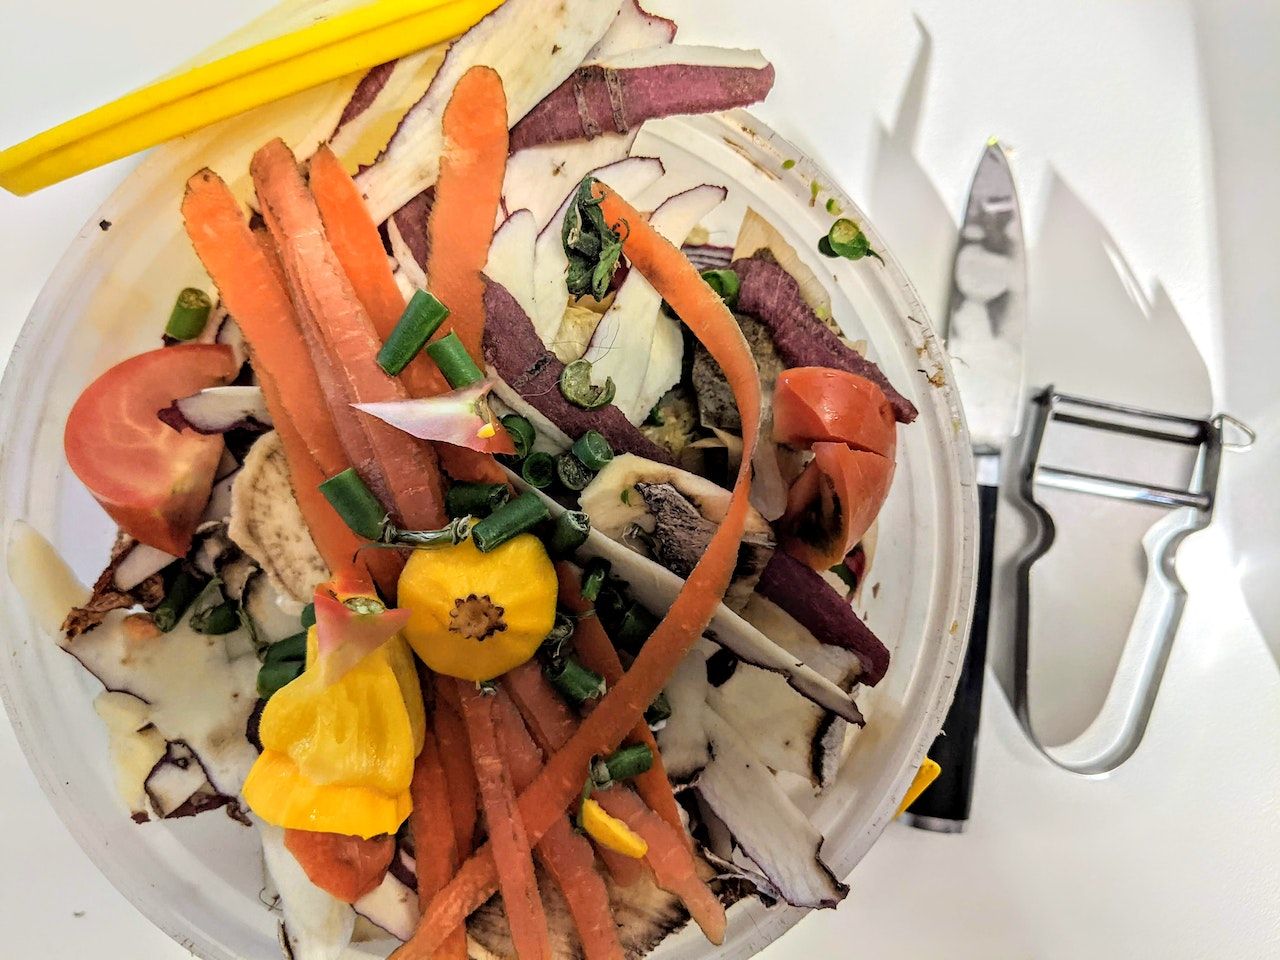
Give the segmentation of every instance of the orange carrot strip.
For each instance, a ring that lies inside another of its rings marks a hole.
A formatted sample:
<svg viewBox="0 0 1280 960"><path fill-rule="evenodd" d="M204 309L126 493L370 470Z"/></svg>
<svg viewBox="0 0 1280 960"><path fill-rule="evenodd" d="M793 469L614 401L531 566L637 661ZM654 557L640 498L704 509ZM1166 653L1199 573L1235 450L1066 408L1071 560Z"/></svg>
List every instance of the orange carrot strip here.
<svg viewBox="0 0 1280 960"><path fill-rule="evenodd" d="M327 409L322 389L314 374L305 344L299 339L298 322L288 292L249 227L240 204L223 181L206 168L189 179L181 206L186 230L201 261L209 273L226 308L236 320L249 343L255 370L268 375L280 389L279 398L286 416L297 426L320 470L330 476L350 465Z"/></svg>
<svg viewBox="0 0 1280 960"><path fill-rule="evenodd" d="M549 758L538 778L520 797L519 812L529 837L537 841L574 800L592 757L612 751L637 724L708 623L726 590L735 565L747 515L752 459L758 437L761 408L760 378L751 351L729 309L682 254L654 230L636 209L599 183L594 188L608 222L626 221L624 253L703 343L724 372L734 394L743 424L743 456L725 517L674 602L631 666L561 750ZM426 960L447 932L482 904L493 891L498 873L492 850L488 844L464 864L452 882L433 900L412 939L395 953L399 960Z"/></svg>
<svg viewBox="0 0 1280 960"><path fill-rule="evenodd" d="M470 757L470 749L465 728L459 712L437 699L433 716L442 765L449 788L450 811L455 833L455 844L461 860L469 857L474 850L477 819L477 791L475 774ZM454 686L442 679L436 685L437 692Z"/></svg>
<svg viewBox="0 0 1280 960"><path fill-rule="evenodd" d="M676 831L691 851L692 842L687 833L654 736L642 717L628 738L631 742L645 744L652 750L654 761L650 769L634 778L634 786L646 803ZM624 672L615 648L598 619L593 615L578 618L573 639L576 652L583 665L602 676L610 688L618 683ZM571 611L577 614L591 613L594 606L582 597L580 589L580 574L566 563L557 564L561 602Z"/></svg>
<svg viewBox="0 0 1280 960"><path fill-rule="evenodd" d="M380 340L386 342L403 314L405 300L396 282L377 229L357 187L335 154L325 145L310 160L310 185L332 246L360 301L368 313ZM491 455L444 443L436 443L436 448L445 471L457 481L505 483L505 475ZM439 396L451 389L440 370L425 353L419 353L399 375L411 397Z"/></svg>
<svg viewBox="0 0 1280 960"><path fill-rule="evenodd" d="M563 893L583 947L585 960L620 960L624 956L604 881L596 869L592 845L573 830L567 818L562 818L549 828L535 849L540 862ZM498 694L496 708L499 746L516 788L524 789L536 778L543 761L543 756L512 702L505 694Z"/></svg>
<svg viewBox="0 0 1280 960"><path fill-rule="evenodd" d="M570 738L579 723L564 701L549 684L538 665L531 661L505 674L502 681L503 688L515 703L539 749L549 755L562 747ZM597 846L596 851L618 884L630 887L644 876L643 861L616 853L602 846Z"/></svg>
<svg viewBox="0 0 1280 960"><path fill-rule="evenodd" d="M458 681L456 685L468 734L480 794L490 835L490 844L498 870L499 884L516 954L523 960L551 960L551 948L546 916L539 892L531 855L531 841L519 810L510 773L503 761L498 743L495 719L495 698L481 693L474 684ZM545 833L550 824L546 824L539 833Z"/></svg>
<svg viewBox="0 0 1280 960"><path fill-rule="evenodd" d="M386 375L376 363L379 342L370 319L353 290L326 237L318 208L300 173L293 153L278 138L257 151L250 165L265 221L277 245L299 315L315 317L348 402L375 402L407 398L407 393L398 381ZM359 420L388 483L389 506L395 506L403 523L416 528L438 527L444 524L443 485L434 451L370 416Z"/></svg>
<svg viewBox="0 0 1280 960"><path fill-rule="evenodd" d="M386 835L370 838L289 828L285 830L284 843L312 882L318 887L343 902L353 903L380 885L395 854L395 838Z"/></svg>
<svg viewBox="0 0 1280 960"><path fill-rule="evenodd" d="M431 900L451 879L460 861L451 824L442 822L440 813L449 806L449 791L434 731L427 729L423 748L416 761L410 789L413 804L410 822L414 846L420 908L424 910ZM466 960L467 952L465 928L459 925L436 953L438 960Z"/></svg>
<svg viewBox="0 0 1280 960"><path fill-rule="evenodd" d="M698 874L691 853L681 840L684 831L676 832L654 811L629 789L617 787L594 793L593 798L603 806L607 813L622 820L646 841L648 849L645 859L653 870L657 885L680 899L708 939L715 944L723 943L726 926L726 913L723 905Z"/></svg>
<svg viewBox="0 0 1280 960"><path fill-rule="evenodd" d="M429 217L430 254L425 268L433 293L452 311L449 322L473 358L482 358L484 320L482 271L486 264L497 216L508 151L508 122L506 101L500 76L490 67L476 66L467 71L457 84L442 117L444 144L433 205Z"/></svg>

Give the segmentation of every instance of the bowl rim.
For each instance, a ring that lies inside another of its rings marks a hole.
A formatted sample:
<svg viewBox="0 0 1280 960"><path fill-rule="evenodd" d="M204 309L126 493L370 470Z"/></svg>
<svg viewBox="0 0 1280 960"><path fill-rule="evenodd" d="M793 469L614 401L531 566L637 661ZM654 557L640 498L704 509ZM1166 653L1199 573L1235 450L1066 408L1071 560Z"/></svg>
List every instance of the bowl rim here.
<svg viewBox="0 0 1280 960"><path fill-rule="evenodd" d="M976 584L977 550L977 501L973 461L964 414L946 352L913 285L880 232L843 188L814 160L747 110L739 109L712 115L667 118L660 123L719 121L756 150L777 160L768 174L778 179L790 177L806 191L815 182L845 210L854 215L882 260L877 266L889 291L904 301L918 326L916 346L922 360L941 373L940 381L923 394L936 415L952 425L954 439L941 459L947 469L946 490L960 538L945 608L953 620L938 657L941 667L926 695L927 708L914 718L910 755L892 789L881 798L871 823L827 860L838 877L846 878L892 820L903 797L941 726L955 690L968 637ZM22 325L0 379L0 551L7 559L14 528L23 518L7 516L10 453L18 403L40 335L63 294L53 281L82 271L104 234L99 224L114 211L131 204L152 179L186 157L201 138L199 134L154 149L129 173L87 220L58 261ZM132 873L95 841L76 815L77 802L65 788L34 731L26 725L28 693L8 657L0 658L0 697L27 762L62 823L96 867L136 910L194 955L219 960L232 956L223 947L186 923L184 914L167 904L161 894L142 890L130 880ZM810 911L785 905L770 912L770 923L758 925L736 952L723 954L724 958L749 956L778 939Z"/></svg>

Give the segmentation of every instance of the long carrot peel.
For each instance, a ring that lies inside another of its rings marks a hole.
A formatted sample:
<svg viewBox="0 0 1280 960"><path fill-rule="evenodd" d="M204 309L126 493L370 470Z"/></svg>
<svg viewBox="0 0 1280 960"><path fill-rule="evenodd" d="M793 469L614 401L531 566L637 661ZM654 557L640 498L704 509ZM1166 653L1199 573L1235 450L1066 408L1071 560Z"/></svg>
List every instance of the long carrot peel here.
<svg viewBox="0 0 1280 960"><path fill-rule="evenodd" d="M450 818L455 832L455 845L461 862L471 855L475 847L475 834L477 822L477 785L465 726L458 711L444 703L438 695L433 714L434 727L448 789ZM437 685L437 692L452 688L452 684L442 679Z"/></svg>
<svg viewBox="0 0 1280 960"><path fill-rule="evenodd" d="M648 849L645 859L652 869L658 886L680 899L708 940L715 944L723 943L726 927L726 915L724 906L698 874L691 852L682 840L684 830L675 831L637 795L624 787L616 787L592 794L609 814L622 820L646 841Z"/></svg>
<svg viewBox="0 0 1280 960"><path fill-rule="evenodd" d="M686 830L654 736L642 718L633 730L629 740L647 745L653 753L654 761L652 767L634 779L635 788L648 805L676 831L688 848L692 850L692 842ZM624 671L614 646L596 616L579 616L573 638L574 647L584 666L601 675L609 686L617 685ZM567 609L577 614L591 614L594 606L581 596L579 577L571 566L563 563L557 565L561 601Z"/></svg>
<svg viewBox="0 0 1280 960"><path fill-rule="evenodd" d="M441 812L449 810L449 790L441 760L438 743L434 731L427 729L423 748L416 761L410 789L413 803L410 825L413 836L420 908L425 909L433 896L448 883L460 861L451 821L441 818ZM466 960L467 950L465 927L460 925L445 940L436 954L438 960Z"/></svg>
<svg viewBox="0 0 1280 960"><path fill-rule="evenodd" d="M266 224L280 253L295 307L304 323L313 322L321 333L325 350L339 377L345 403L330 398L333 416L359 416L346 404L404 399L408 394L397 380L386 375L375 361L380 343L369 316L356 295L325 234L321 215L289 148L278 138L258 150L251 163L251 171ZM438 527L444 524L443 485L433 450L372 417L356 420L368 438L386 486L382 492L407 526L422 528Z"/></svg>
<svg viewBox="0 0 1280 960"><path fill-rule="evenodd" d="M724 910L719 900L697 873L690 843L682 821L672 826L652 806L629 789L619 788L592 794L609 813L623 820L646 840L650 848L643 861L651 868L657 885L679 898L710 940L718 943L723 936L725 921ZM504 689L510 692L528 726L544 750L551 752L566 743L578 724L567 707L536 668L513 671L504 678ZM610 870L633 883L637 878L633 872L639 865L638 861L614 855L600 848L599 852ZM578 655L589 669L597 669L590 666L579 646ZM562 574L572 569L561 564ZM578 623L592 622L595 618L586 618ZM630 871L620 860L632 864ZM632 783L639 789L639 777ZM669 794L670 784L663 777Z"/></svg>
<svg viewBox="0 0 1280 960"><path fill-rule="evenodd" d="M377 229L357 187L329 146L322 146L309 163L310 185L335 254L369 317L380 340L386 342L404 311L405 300L396 282ZM439 442L436 446L443 468L455 480L475 482L504 482L505 476L493 456ZM411 397L425 397L439 395L451 389L437 366L423 353L418 353L399 375Z"/></svg>
<svg viewBox="0 0 1280 960"><path fill-rule="evenodd" d="M486 263L500 201L508 147L508 121L506 100L500 76L491 67L475 66L462 75L442 116L444 143L434 201L428 223L430 250L426 271L432 291L451 311L450 324L474 359L482 356L484 320L482 271Z"/></svg>
<svg viewBox="0 0 1280 960"><path fill-rule="evenodd" d="M185 226L197 253L217 287L224 305L235 317L249 343L254 365L288 462L295 495L320 554L333 573L367 567L380 587L394 586L398 571L392 556L356 557L361 543L317 490L319 483L350 465L339 434L326 408L324 394L299 333L299 326L275 252L251 230L238 201L223 181L206 168L189 179L182 205Z"/></svg>
<svg viewBox="0 0 1280 960"><path fill-rule="evenodd" d="M567 819L563 818L551 826L534 849L539 860L563 894L583 948L585 960L620 960L624 956L604 881L595 868L595 860L591 844L573 830ZM523 789L535 779L541 767L543 756L517 710L505 694L499 694L496 706L499 740L503 756L517 789Z"/></svg>
<svg viewBox="0 0 1280 960"><path fill-rule="evenodd" d="M267 374L280 390L277 397L281 411L293 422L320 470L338 472L349 464L324 401L323 391L315 377L305 345L299 340L298 323L289 295L247 223L240 203L221 179L206 168L189 178L181 207L185 226L196 252L211 277L227 310L234 316L249 343L256 372Z"/></svg>
<svg viewBox="0 0 1280 960"><path fill-rule="evenodd" d="M537 780L520 796L519 813L530 838L536 842L564 812L579 792L591 758L611 751L631 732L710 621L730 582L744 530L751 482L751 462L758 438L761 407L759 375L752 353L729 309L678 249L659 235L636 209L600 183L593 187L609 223L625 221L623 249L633 266L657 289L718 362L733 391L743 424L743 455L729 505L720 525L674 602L631 666L560 751L549 758ZM394 954L401 960L427 960L445 934L479 907L496 888L497 867L489 844L464 864L452 882L432 901L414 936Z"/></svg>
<svg viewBox="0 0 1280 960"><path fill-rule="evenodd" d="M495 716L495 699L478 691L473 684L457 681L456 685L468 734L481 799L490 835L488 846L492 849L515 953L523 960L551 960L551 946L546 916L539 892L531 854L532 844L538 842L529 835L516 800L515 789L499 748ZM552 824L547 823L539 831L539 839Z"/></svg>
<svg viewBox="0 0 1280 960"><path fill-rule="evenodd" d="M503 688L514 702L538 748L548 756L558 750L570 739L578 724L577 719L563 700L550 685L537 664L531 661L505 674L502 681ZM645 871L643 861L618 854L602 846L597 846L597 853L608 869L615 882L622 886L631 886L643 878Z"/></svg>

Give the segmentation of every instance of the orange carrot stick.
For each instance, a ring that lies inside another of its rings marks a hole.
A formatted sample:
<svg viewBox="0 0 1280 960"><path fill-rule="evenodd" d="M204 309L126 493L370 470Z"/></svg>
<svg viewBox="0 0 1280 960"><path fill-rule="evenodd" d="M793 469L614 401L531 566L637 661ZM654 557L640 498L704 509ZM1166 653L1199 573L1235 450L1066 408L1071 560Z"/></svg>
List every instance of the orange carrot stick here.
<svg viewBox="0 0 1280 960"><path fill-rule="evenodd" d="M326 237L318 208L300 173L293 153L278 138L257 151L250 165L265 221L279 250L296 308L306 323L309 315L319 328L347 402L375 402L407 398L403 385L385 374L375 361L380 344L367 312L358 299ZM446 519L443 503L443 485L433 450L374 418L362 417L359 422L374 449L376 459L386 476L388 506L395 506L403 523L419 529L442 526Z"/></svg>
<svg viewBox="0 0 1280 960"><path fill-rule="evenodd" d="M724 906L698 874L690 851L681 840L684 831L675 832L656 812L652 810L631 790L620 786L592 794L609 814L622 820L646 841L648 849L645 859L653 870L657 885L680 899L708 939L715 944L723 943L726 926L726 916Z"/></svg>
<svg viewBox="0 0 1280 960"><path fill-rule="evenodd" d="M396 282L377 229L357 187L336 156L327 146L322 146L309 162L310 185L323 219L325 230L340 264L350 280L357 296L369 315L380 341L386 342L403 314L405 301ZM436 443L436 448L446 472L457 481L505 483L505 475L491 455L444 443ZM419 353L399 375L411 397L439 396L451 389L439 369L425 353Z"/></svg>
<svg viewBox="0 0 1280 960"><path fill-rule="evenodd" d="M733 391L743 424L743 456L725 517L674 602L631 666L560 751L549 758L538 778L520 797L519 812L530 839L538 840L576 797L592 757L612 751L637 724L708 623L726 590L735 565L747 515L751 478L751 461L758 437L761 408L760 378L751 351L729 309L682 254L654 230L636 209L599 183L593 188L609 223L628 222L622 248L630 261L667 301L718 362ZM426 960L448 931L482 904L494 890L498 871L489 844L464 864L456 877L432 902L413 938L394 954L401 960Z"/></svg>
<svg viewBox="0 0 1280 960"><path fill-rule="evenodd" d="M477 791L475 774L470 757L470 750L466 730L459 713L438 699L433 714L436 735L440 751L441 760L449 790L451 820L454 826L456 847L461 860L469 857L474 850L477 819ZM442 678L437 685L437 692L453 686Z"/></svg>
<svg viewBox="0 0 1280 960"><path fill-rule="evenodd" d="M467 71L457 84L442 117L444 143L434 201L429 218L430 255L425 269L433 293L451 310L450 324L474 359L482 357L484 321L482 271L486 265L500 201L508 151L508 121L506 100L500 76L490 67L476 66Z"/></svg>
<svg viewBox="0 0 1280 960"><path fill-rule="evenodd" d="M442 821L440 812L449 809L449 792L434 731L427 729L423 748L416 761L410 789L413 805L410 823L413 838L420 908L424 910L431 900L451 879L460 861L451 824ZM467 950L465 928L459 925L436 953L438 960L466 960Z"/></svg>
<svg viewBox="0 0 1280 960"><path fill-rule="evenodd" d="M551 948L546 916L539 892L531 855L531 841L523 823L510 773L503 761L498 743L495 719L495 698L480 692L474 684L457 681L456 685L468 734L480 794L490 835L489 841L498 869L499 884L516 954L523 960L551 960ZM540 832L546 833L549 823Z"/></svg>
<svg viewBox="0 0 1280 960"><path fill-rule="evenodd" d="M285 415L296 425L319 469L328 476L347 467L347 458L327 409L322 389L314 374L306 347L299 337L298 323L288 292L249 227L240 204L223 181L206 168L189 179L182 203L183 220L194 248L211 277L226 308L236 320L249 343L255 370L269 376L280 389L279 398Z"/></svg>
<svg viewBox="0 0 1280 960"><path fill-rule="evenodd" d="M531 661L507 673L502 680L503 688L515 703L538 748L548 755L559 749L569 740L577 726L577 719L563 700L552 688L536 663ZM623 886L631 886L644 876L643 861L616 853L599 845L596 850L616 882Z"/></svg>
<svg viewBox="0 0 1280 960"><path fill-rule="evenodd" d="M692 850L692 842L687 833L654 736L642 717L628 738L632 742L647 745L653 753L654 761L650 769L634 778L635 788L651 809L676 831L688 848ZM616 686L624 672L615 648L598 619L593 615L578 618L573 638L575 649L584 666L604 677L608 686ZM581 596L579 575L569 564L557 564L561 602L575 614L587 614L593 612L593 606Z"/></svg>
<svg viewBox="0 0 1280 960"><path fill-rule="evenodd" d="M582 944L585 960L620 960L624 956L604 881L595 868L595 859L591 844L572 829L567 819L562 818L549 828L535 849L539 860L563 893ZM523 789L536 778L544 758L512 702L504 693L497 697L496 712L499 746L517 789Z"/></svg>

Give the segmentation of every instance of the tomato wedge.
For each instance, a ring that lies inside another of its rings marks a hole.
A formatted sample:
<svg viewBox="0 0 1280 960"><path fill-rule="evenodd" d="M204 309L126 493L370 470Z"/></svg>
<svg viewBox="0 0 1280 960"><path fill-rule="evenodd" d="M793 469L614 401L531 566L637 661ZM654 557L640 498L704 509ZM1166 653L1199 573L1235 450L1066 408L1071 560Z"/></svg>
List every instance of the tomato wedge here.
<svg viewBox="0 0 1280 960"><path fill-rule="evenodd" d="M880 387L868 379L842 370L818 367L804 367L785 370L776 380L773 401L773 440L804 450L814 443L830 441L843 442L859 450L871 451L893 461L896 451L896 423L892 408Z"/></svg>
<svg viewBox="0 0 1280 960"><path fill-rule="evenodd" d="M389 834L368 839L338 834L290 829L285 832L285 845L315 885L343 902L352 903L379 886L389 867L395 852L395 841Z"/></svg>
<svg viewBox="0 0 1280 960"><path fill-rule="evenodd" d="M185 555L209 497L214 476L224 447L222 436L175 430L157 418L158 411L205 388L225 384L237 374L231 348L216 344L185 344L157 349L128 359L106 371L82 393L70 412L64 433L64 447L69 466L121 529L141 542L174 555Z"/></svg>
<svg viewBox="0 0 1280 960"><path fill-rule="evenodd" d="M895 462L876 453L852 449L843 442L817 442L812 447L815 457L789 490L787 509L780 522L784 535L783 546L793 556L817 570L826 570L841 562L871 526L888 494L895 470Z"/></svg>

